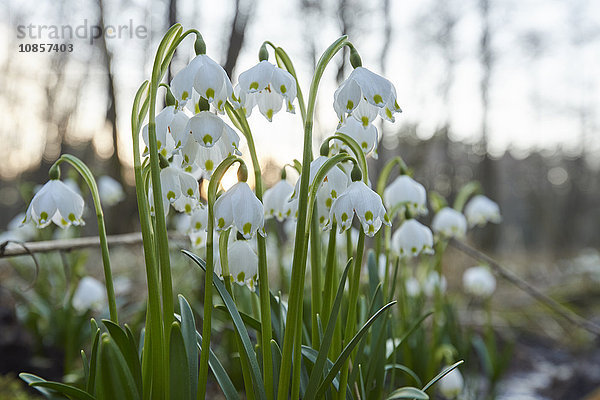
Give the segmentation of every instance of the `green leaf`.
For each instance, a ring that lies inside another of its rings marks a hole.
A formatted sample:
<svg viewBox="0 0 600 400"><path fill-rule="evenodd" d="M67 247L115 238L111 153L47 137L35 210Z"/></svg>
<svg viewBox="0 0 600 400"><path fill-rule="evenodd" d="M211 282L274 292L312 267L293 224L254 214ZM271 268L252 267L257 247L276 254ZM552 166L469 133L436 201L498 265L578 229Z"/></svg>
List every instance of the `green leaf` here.
<svg viewBox="0 0 600 400"><path fill-rule="evenodd" d="M30 386L35 387L42 387L56 391L66 396L70 399L75 400L95 400L95 398L89 394L75 387L61 383L57 382L47 381L30 382Z"/></svg>
<svg viewBox="0 0 600 400"><path fill-rule="evenodd" d="M110 335L118 347L126 362L132 377L134 378L137 389L140 394L142 391L142 382L141 367L135 342L132 343L125 330L124 330L117 324L109 320L103 319L102 322L106 327Z"/></svg>
<svg viewBox="0 0 600 400"><path fill-rule="evenodd" d="M37 391L41 393L46 399L51 400L64 400L68 398L57 393L53 390L49 390L43 387L34 387ZM27 373L19 373L19 377L28 384L31 385L38 382L46 382L44 379L35 375Z"/></svg>
<svg viewBox="0 0 600 400"><path fill-rule="evenodd" d="M396 390L389 395L385 400L409 399L424 400L428 400L429 396L423 391L417 388L413 387L404 387Z"/></svg>
<svg viewBox="0 0 600 400"><path fill-rule="evenodd" d="M226 306L243 345L243 348L248 358L253 382L257 397L263 400L267 399L264 385L256 356L246 328L234 302L224 285L219 278L217 274L213 273L212 282ZM205 262L196 255L186 250L181 251L193 260L193 261L205 271Z"/></svg>
<svg viewBox="0 0 600 400"><path fill-rule="evenodd" d="M135 380L131 374L127 361L112 337L105 333L101 336L98 354L97 387L96 395L99 400L113 400L117 399L140 400L140 395Z"/></svg>
<svg viewBox="0 0 600 400"><path fill-rule="evenodd" d="M369 328L387 309L396 303L396 300L387 304L377 311L361 328L346 346L325 378L319 387L316 397L320 399L325 393L329 385L342 366L345 361L350 355L355 346L358 344Z"/></svg>
<svg viewBox="0 0 600 400"><path fill-rule="evenodd" d="M461 360L446 368L442 371L424 386L422 390L426 391L433 385L465 361Z"/></svg>
<svg viewBox="0 0 600 400"><path fill-rule="evenodd" d="M279 374L281 363L281 352L279 347L276 341L273 338L271 341L271 350L273 362L273 376L274 388L273 392L278 393Z"/></svg>
<svg viewBox="0 0 600 400"><path fill-rule="evenodd" d="M188 371L191 388L191 398L195 399L197 395L198 377L198 359L199 353L197 344L195 320L192 309L186 299L181 295L178 296L180 306L181 318L181 331L187 357Z"/></svg>
<svg viewBox="0 0 600 400"><path fill-rule="evenodd" d="M191 384L188 365L188 359L180 325L178 322L173 322L171 327L170 340L170 375L170 395L172 399L188 400L192 400L191 395Z"/></svg>
<svg viewBox="0 0 600 400"><path fill-rule="evenodd" d="M256 319L248 314L238 310L239 313L244 323L250 328L260 333L261 331L261 322ZM231 319L228 310L226 306L222 304L215 305L215 309L225 312L227 316Z"/></svg>
<svg viewBox="0 0 600 400"><path fill-rule="evenodd" d="M422 382L421 380L416 373L406 366L401 364L388 364L385 366L385 370L388 371L393 369L397 369L404 372L408 375L413 378L418 386L422 386Z"/></svg>
<svg viewBox="0 0 600 400"><path fill-rule="evenodd" d="M305 399L310 400L314 399L320 381L324 373L324 367L327 360L327 356L334 335L333 335L343 296L343 292L349 269L352 263L352 259L349 259L344 270L340 280L326 329L323 339L313 366L307 387L305 397Z"/></svg>
<svg viewBox="0 0 600 400"><path fill-rule="evenodd" d="M86 389L88 393L96 393L95 389L95 385L97 370L97 355L99 346L100 330L96 327L96 329L91 350L91 354L89 366L89 377L87 381ZM94 321L93 325L96 323L93 319L91 320ZM97 324L95 326L97 327Z"/></svg>

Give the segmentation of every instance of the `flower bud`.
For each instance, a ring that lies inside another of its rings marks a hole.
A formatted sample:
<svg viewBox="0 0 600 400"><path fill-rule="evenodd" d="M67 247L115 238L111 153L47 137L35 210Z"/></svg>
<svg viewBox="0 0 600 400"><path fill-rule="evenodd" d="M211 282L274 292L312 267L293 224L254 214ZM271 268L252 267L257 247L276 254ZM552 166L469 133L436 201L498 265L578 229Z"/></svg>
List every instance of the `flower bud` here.
<svg viewBox="0 0 600 400"><path fill-rule="evenodd" d="M360 56L357 50L353 47L351 47L350 52L350 61L353 68L357 68L362 66L362 61Z"/></svg>
<svg viewBox="0 0 600 400"><path fill-rule="evenodd" d="M49 170L48 174L50 179L55 180L61 179L60 178L60 169L58 165L56 164L54 164Z"/></svg>
<svg viewBox="0 0 600 400"><path fill-rule="evenodd" d="M327 157L329 154L329 152L330 150L328 141L326 141L321 145L320 150L320 155L323 156Z"/></svg>
<svg viewBox="0 0 600 400"><path fill-rule="evenodd" d="M176 106L177 101L176 100L170 88L167 87L165 96L165 100L166 106Z"/></svg>
<svg viewBox="0 0 600 400"><path fill-rule="evenodd" d="M264 44L260 47L258 57L259 55L259 61L268 61L269 56L266 44Z"/></svg>
<svg viewBox="0 0 600 400"><path fill-rule="evenodd" d="M196 40L194 44L194 47L196 55L206 54L206 45L201 35L200 34L196 34Z"/></svg>
<svg viewBox="0 0 600 400"><path fill-rule="evenodd" d="M201 96L198 102L198 107L200 112L205 111L209 111L210 107L209 103L207 99Z"/></svg>
<svg viewBox="0 0 600 400"><path fill-rule="evenodd" d="M161 154L159 152L159 164L161 169L163 169L169 166L170 164L166 158Z"/></svg>
<svg viewBox="0 0 600 400"><path fill-rule="evenodd" d="M353 168L351 172L351 176L352 182L362 181L362 172L358 164L354 164Z"/></svg>
<svg viewBox="0 0 600 400"><path fill-rule="evenodd" d="M241 164L237 172L238 181L241 182L246 182L248 178L248 170L246 165L245 164Z"/></svg>

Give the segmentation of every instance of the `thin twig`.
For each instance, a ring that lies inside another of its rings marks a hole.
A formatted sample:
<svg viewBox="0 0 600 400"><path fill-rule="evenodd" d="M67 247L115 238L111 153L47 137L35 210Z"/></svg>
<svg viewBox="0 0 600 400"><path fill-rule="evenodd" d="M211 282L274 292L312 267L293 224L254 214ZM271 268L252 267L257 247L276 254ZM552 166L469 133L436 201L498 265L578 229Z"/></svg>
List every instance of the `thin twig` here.
<svg viewBox="0 0 600 400"><path fill-rule="evenodd" d="M0 244L0 258L19 256L35 253L43 253L55 251L68 251L78 249L93 247L97 247L101 244L98 236L76 238L22 243L16 244L12 242L4 243ZM126 234L110 235L107 239L109 246L128 245L135 245L142 242L142 237L140 232ZM169 233L169 239L176 241L185 241L185 236L175 233Z"/></svg>
<svg viewBox="0 0 600 400"><path fill-rule="evenodd" d="M487 255L476 249L462 242L452 238L448 243L458 250L468 255L473 258L483 262L490 266L494 272L531 296L571 323L597 336L600 336L600 326L582 317L573 311L562 305L510 271L502 266L496 261Z"/></svg>

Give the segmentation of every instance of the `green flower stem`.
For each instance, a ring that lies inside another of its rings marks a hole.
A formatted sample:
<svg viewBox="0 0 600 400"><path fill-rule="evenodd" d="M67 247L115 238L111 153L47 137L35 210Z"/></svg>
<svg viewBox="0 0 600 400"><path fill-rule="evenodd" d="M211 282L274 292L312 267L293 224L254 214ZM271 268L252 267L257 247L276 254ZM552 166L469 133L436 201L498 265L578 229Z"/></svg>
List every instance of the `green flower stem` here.
<svg viewBox="0 0 600 400"><path fill-rule="evenodd" d="M104 273L110 317L111 321L118 324L118 318L115 294L110 261L104 217L97 186L93 175L87 166L78 158L69 154L64 154L57 160L51 168L58 167L62 162L66 162L73 166L83 178L90 190L95 208L97 219Z"/></svg>
<svg viewBox="0 0 600 400"><path fill-rule="evenodd" d="M331 310L331 305L334 299L335 294L334 289L334 277L335 273L337 249L336 250L337 225L335 221L331 222L325 267L325 278L323 294L323 303L321 313L323 326L327 326Z"/></svg>
<svg viewBox="0 0 600 400"><path fill-rule="evenodd" d="M170 45L180 37L182 28L179 24L174 24L167 32L160 43L154 60L149 91L149 103L148 142L154 205L154 209L156 229L154 231L155 247L158 254L162 299L162 318L164 338L168 338L172 323L174 319L174 313L172 281L166 222L163 205L162 190L160 179L160 165L157 142L155 117L158 86L166 71L162 64L170 62L170 56L165 57L165 53ZM169 375L169 340L163 340L163 363L162 368L166 369L167 384Z"/></svg>
<svg viewBox="0 0 600 400"><path fill-rule="evenodd" d="M297 325L303 323L298 318L302 306L303 290L302 282L305 272L306 265L303 261L304 237L306 222L308 193L310 169L310 164L312 157L312 134L317 93L319 84L325 68L334 55L348 43L347 36L343 36L330 45L321 57L316 67L310 88L308 105L304 125L304 137L302 171L300 178L299 205L299 212L295 238L288 312L286 316L286 333L284 340L282 354L282 362L280 372L277 399L286 400L288 396L292 359L292 355L296 352L300 352L299 342L294 337L297 330Z"/></svg>
<svg viewBox="0 0 600 400"><path fill-rule="evenodd" d="M201 400L205 399L209 364L208 366L211 335L211 318L213 306L212 291L212 279L214 271L214 254L213 250L214 240L214 204L216 200L217 190L225 172L236 162L244 164L243 160L235 156L229 156L218 165L213 174L210 180L207 195L208 218L207 229L206 256L206 265L204 293L204 311L202 327L202 338L200 358L197 399Z"/></svg>
<svg viewBox="0 0 600 400"><path fill-rule="evenodd" d="M273 391L273 364L271 348L272 331L271 320L270 295L268 276L266 248L266 239L261 235L257 233L258 261L259 293L260 301L261 337L261 347L263 359L263 377L265 384L267 400L273 400L274 396ZM244 114L241 110L234 110L231 104L227 103L226 108L227 112L231 119L237 119L242 129L241 130L246 139L252 161L255 178L255 193L257 198L262 201L263 190L261 170L251 130Z"/></svg>
<svg viewBox="0 0 600 400"><path fill-rule="evenodd" d="M320 345L319 330L317 320L317 315L321 313L321 300L323 295L322 291L321 274L321 248L320 241L321 241L319 229L318 213L313 213L311 220L311 227L312 231L310 235L311 257L311 335L312 347L317 350L319 349Z"/></svg>
<svg viewBox="0 0 600 400"><path fill-rule="evenodd" d="M231 229L228 229L220 233L219 238L219 252L223 278L224 284L231 297L235 302L235 298L232 286L232 278L229 270L228 259L228 239L230 235ZM235 336L236 345L240 359L246 397L248 400L252 400L255 398L253 389L249 363L238 333L236 329Z"/></svg>
<svg viewBox="0 0 600 400"><path fill-rule="evenodd" d="M132 113L132 132L134 160L134 169L136 194L142 233L148 291L148 310L144 348L150 352L144 352L144 368L150 368L152 375L152 384L147 386L152 388L152 398L161 399L165 397L165 392L168 388L167 382L168 376L164 373L165 369L159 368L164 358L163 352L164 334L161 319L161 304L159 282L159 274L155 251L153 233L147 197L147 191L143 176L143 169L141 161L139 146L139 134L140 128L149 106L149 100L147 95L148 80L140 86L135 98ZM143 95L145 99L140 109L140 102ZM145 392L145 398L150 398L150 394ZM149 349L147 343L151 344ZM153 360L150 364L148 360Z"/></svg>

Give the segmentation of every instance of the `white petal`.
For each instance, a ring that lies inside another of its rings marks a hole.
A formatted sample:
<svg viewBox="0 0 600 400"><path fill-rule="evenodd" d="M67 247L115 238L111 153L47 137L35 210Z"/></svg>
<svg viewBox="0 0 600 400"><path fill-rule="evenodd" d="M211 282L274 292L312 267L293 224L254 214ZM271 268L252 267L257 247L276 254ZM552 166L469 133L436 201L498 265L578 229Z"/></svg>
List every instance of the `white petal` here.
<svg viewBox="0 0 600 400"><path fill-rule="evenodd" d="M293 76L288 72L280 68L276 67L273 70L271 89L282 95L286 100L292 101L296 98L297 90L296 86L296 82Z"/></svg>
<svg viewBox="0 0 600 400"><path fill-rule="evenodd" d="M266 217L276 217L278 221L282 221L285 217L286 209L285 211L285 206L291 195L294 189L290 183L284 180L281 180L272 187L265 191L263 198L264 210Z"/></svg>
<svg viewBox="0 0 600 400"><path fill-rule="evenodd" d="M363 99L359 103L355 110L352 112L352 116L361 123L364 128L367 128L376 118L378 114L378 108L372 105Z"/></svg>
<svg viewBox="0 0 600 400"><path fill-rule="evenodd" d="M341 120L343 119L344 114L348 113L348 114L352 113L359 104L362 98L361 89L355 81L351 79L348 79L342 83L334 93L334 109Z"/></svg>
<svg viewBox="0 0 600 400"><path fill-rule="evenodd" d="M378 107L382 107L385 105L385 101L391 96L393 86L390 81L362 67L358 67L352 71L348 79L354 79L360 87L364 96L370 104Z"/></svg>
<svg viewBox="0 0 600 400"><path fill-rule="evenodd" d="M201 145L205 147L211 147L218 141L225 130L225 123L217 116L208 111L203 111L191 117L186 126L186 131L191 133L196 141Z"/></svg>
<svg viewBox="0 0 600 400"><path fill-rule="evenodd" d="M377 148L378 138L378 133L377 129L373 124L369 124L365 127L355 118L349 118L337 128L337 132L345 134L349 136L357 142L365 154L368 154Z"/></svg>
<svg viewBox="0 0 600 400"><path fill-rule="evenodd" d="M263 228L264 224L264 213L262 204L251 190L247 183L243 182L240 182L233 186L238 186L237 190L232 196L232 203L234 223L237 229L246 239L250 239L256 231Z"/></svg>
<svg viewBox="0 0 600 400"><path fill-rule="evenodd" d="M229 78L224 73L223 68L207 56L204 55L205 58L202 66L199 67L194 79L194 87L199 94L211 103L214 101L216 94L221 92L226 85L225 80Z"/></svg>
<svg viewBox="0 0 600 400"><path fill-rule="evenodd" d="M274 91L270 91L264 90L258 96L258 104L260 112L271 122L274 114L281 110L282 106L283 98L280 94Z"/></svg>
<svg viewBox="0 0 600 400"><path fill-rule="evenodd" d="M266 88L271 81L275 66L267 61L261 61L260 63L248 70L240 74L238 79L240 87L243 92L250 93L260 91Z"/></svg>

